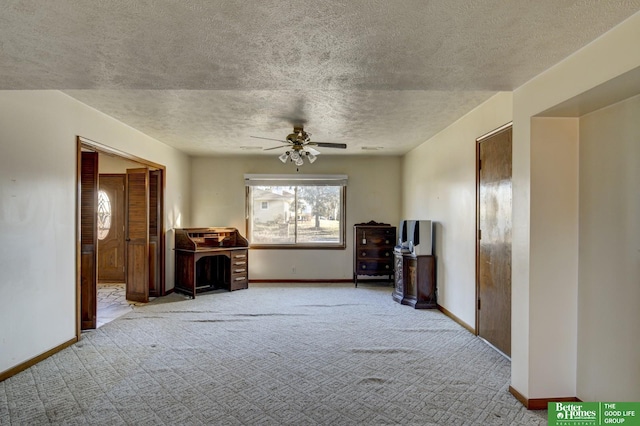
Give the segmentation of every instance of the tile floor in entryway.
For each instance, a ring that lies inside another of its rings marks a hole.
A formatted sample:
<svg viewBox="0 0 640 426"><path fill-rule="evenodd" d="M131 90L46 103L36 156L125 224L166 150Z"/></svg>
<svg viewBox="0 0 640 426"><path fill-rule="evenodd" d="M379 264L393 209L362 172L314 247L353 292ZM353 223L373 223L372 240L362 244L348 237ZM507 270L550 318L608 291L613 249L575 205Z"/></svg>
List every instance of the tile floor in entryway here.
<svg viewBox="0 0 640 426"><path fill-rule="evenodd" d="M126 288L124 283L99 283L97 286L97 322L96 327L99 327L133 310L134 306L141 306L146 304L126 300Z"/></svg>

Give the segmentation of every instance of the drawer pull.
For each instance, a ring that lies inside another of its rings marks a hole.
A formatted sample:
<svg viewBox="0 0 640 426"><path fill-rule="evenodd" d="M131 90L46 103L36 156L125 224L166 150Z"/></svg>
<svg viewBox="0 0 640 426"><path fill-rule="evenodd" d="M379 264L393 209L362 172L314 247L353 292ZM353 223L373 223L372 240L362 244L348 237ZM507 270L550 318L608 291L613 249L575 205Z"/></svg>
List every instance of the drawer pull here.
<svg viewBox="0 0 640 426"><path fill-rule="evenodd" d="M247 270L243 268L244 269L236 269L235 268L234 273L239 273L244 272Z"/></svg>
<svg viewBox="0 0 640 426"><path fill-rule="evenodd" d="M390 253L389 252L385 252L385 256L388 257L390 256Z"/></svg>
<svg viewBox="0 0 640 426"><path fill-rule="evenodd" d="M233 280L238 281L242 281L246 279L246 277L242 276L244 277L237 277Z"/></svg>
<svg viewBox="0 0 640 426"><path fill-rule="evenodd" d="M245 265L247 263L245 262L236 262L233 264L237 266L241 265Z"/></svg>
<svg viewBox="0 0 640 426"><path fill-rule="evenodd" d="M385 265L385 268L388 269L391 267L389 265Z"/></svg>
<svg viewBox="0 0 640 426"><path fill-rule="evenodd" d="M232 256L235 258L246 258L246 255L244 254L236 254Z"/></svg>
<svg viewBox="0 0 640 426"><path fill-rule="evenodd" d="M364 257L366 257L366 252L362 252L361 256Z"/></svg>
<svg viewBox="0 0 640 426"><path fill-rule="evenodd" d="M361 265L361 269L367 269L367 266L365 265Z"/></svg>

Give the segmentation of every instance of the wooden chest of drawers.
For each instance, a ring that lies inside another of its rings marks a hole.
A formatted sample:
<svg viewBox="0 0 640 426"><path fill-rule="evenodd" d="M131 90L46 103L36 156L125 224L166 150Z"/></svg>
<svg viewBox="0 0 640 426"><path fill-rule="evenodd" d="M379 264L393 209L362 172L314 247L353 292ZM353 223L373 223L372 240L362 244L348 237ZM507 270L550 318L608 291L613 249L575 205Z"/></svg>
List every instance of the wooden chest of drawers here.
<svg viewBox="0 0 640 426"><path fill-rule="evenodd" d="M231 252L231 266L230 289L231 291L241 289L248 289L248 250L235 250Z"/></svg>
<svg viewBox="0 0 640 426"><path fill-rule="evenodd" d="M393 282L394 268L394 257L393 252L396 241L396 228L387 224L372 222L364 224L358 224L354 226L354 244L353 277L356 288L358 283L358 276L388 276L390 281Z"/></svg>

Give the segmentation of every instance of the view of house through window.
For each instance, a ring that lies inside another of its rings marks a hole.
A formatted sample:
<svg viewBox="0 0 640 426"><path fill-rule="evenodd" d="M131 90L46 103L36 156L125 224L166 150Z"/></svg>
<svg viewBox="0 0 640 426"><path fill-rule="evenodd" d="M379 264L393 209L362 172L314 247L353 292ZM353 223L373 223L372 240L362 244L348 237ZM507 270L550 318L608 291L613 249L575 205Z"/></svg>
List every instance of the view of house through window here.
<svg viewBox="0 0 640 426"><path fill-rule="evenodd" d="M262 175L261 179L253 181L248 179L247 199L249 218L248 236L252 245L299 245L325 247L344 246L344 184L333 179L323 180L317 176L309 180L285 179L281 177L271 182Z"/></svg>

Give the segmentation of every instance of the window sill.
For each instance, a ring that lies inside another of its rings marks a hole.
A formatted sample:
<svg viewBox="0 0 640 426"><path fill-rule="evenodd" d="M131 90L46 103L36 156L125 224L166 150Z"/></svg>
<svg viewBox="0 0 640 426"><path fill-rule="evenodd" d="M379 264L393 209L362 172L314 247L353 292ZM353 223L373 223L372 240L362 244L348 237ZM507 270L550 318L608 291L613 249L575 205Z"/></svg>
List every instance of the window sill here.
<svg viewBox="0 0 640 426"><path fill-rule="evenodd" d="M342 243L343 244L337 243L339 244L273 244L250 244L248 248L253 249L281 250L296 250L300 249L305 250L342 250L346 249L346 244Z"/></svg>

